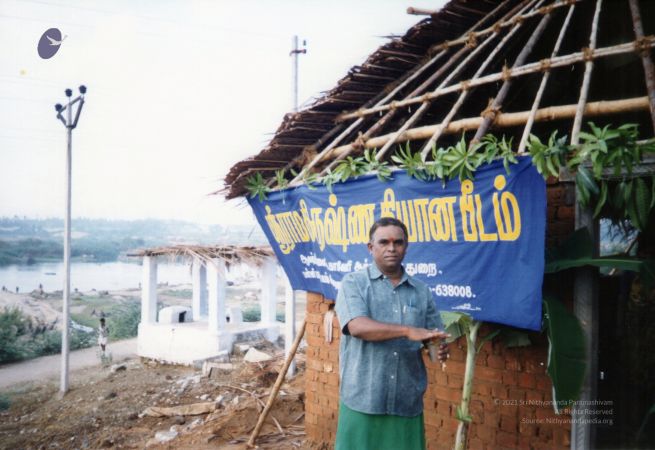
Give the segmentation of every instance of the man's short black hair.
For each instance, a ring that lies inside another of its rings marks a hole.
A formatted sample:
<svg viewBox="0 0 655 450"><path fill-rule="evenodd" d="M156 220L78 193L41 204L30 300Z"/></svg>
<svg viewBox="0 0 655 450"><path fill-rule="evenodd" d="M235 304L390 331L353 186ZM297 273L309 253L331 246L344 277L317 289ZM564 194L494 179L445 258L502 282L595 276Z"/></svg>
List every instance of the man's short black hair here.
<svg viewBox="0 0 655 450"><path fill-rule="evenodd" d="M395 226L401 228L404 234L406 244L408 241L408 232L406 227L404 223L397 219L392 217L384 217L377 220L371 227L369 233L369 241L373 243L373 237L376 230L381 227L390 226Z"/></svg>

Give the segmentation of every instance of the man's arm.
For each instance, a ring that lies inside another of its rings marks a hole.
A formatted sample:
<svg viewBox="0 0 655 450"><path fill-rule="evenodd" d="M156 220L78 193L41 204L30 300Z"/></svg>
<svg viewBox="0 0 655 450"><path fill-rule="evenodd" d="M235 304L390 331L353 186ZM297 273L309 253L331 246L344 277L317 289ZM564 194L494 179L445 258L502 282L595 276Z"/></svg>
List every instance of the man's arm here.
<svg viewBox="0 0 655 450"><path fill-rule="evenodd" d="M351 336L368 341L381 341L399 338L406 338L413 341L422 341L431 339L448 337L447 333L403 325L391 324L376 321L368 317L363 316L359 316L348 322L347 327Z"/></svg>

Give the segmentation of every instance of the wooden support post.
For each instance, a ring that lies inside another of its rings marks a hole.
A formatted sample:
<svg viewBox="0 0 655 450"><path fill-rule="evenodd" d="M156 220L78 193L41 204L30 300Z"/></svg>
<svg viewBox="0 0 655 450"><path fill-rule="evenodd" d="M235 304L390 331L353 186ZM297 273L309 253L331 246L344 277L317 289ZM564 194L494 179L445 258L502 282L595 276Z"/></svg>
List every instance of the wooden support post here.
<svg viewBox="0 0 655 450"><path fill-rule="evenodd" d="M598 305L598 268L585 267L577 269L574 286L574 313L581 323L585 338L587 361L587 371L579 399L580 403L576 403L572 409L571 450L583 450L595 448L595 428L591 423L592 417L589 413L589 403L597 399L598 349L598 322L599 318ZM594 257L598 257L598 225L594 219L591 209L581 207L580 203L576 200L576 229L587 228L591 235L594 246Z"/></svg>
<svg viewBox="0 0 655 450"><path fill-rule="evenodd" d="M306 327L306 320L304 320L300 330L287 357L283 366L272 389L265 407L260 415L257 423L251 435L247 444L249 447L253 447L256 439L260 432L266 418L271 408L283 382L287 371L295 355L301 340L303 338Z"/></svg>
<svg viewBox="0 0 655 450"><path fill-rule="evenodd" d="M291 344L295 341L296 331L296 294L292 287L288 278L286 279L285 294L285 354L287 358L290 355L293 344ZM295 373L295 361L291 361L287 375L289 377L293 377Z"/></svg>
<svg viewBox="0 0 655 450"><path fill-rule="evenodd" d="M157 260L155 256L144 256L143 261L143 275L142 282L141 305L141 323L148 324L152 324L157 322Z"/></svg>

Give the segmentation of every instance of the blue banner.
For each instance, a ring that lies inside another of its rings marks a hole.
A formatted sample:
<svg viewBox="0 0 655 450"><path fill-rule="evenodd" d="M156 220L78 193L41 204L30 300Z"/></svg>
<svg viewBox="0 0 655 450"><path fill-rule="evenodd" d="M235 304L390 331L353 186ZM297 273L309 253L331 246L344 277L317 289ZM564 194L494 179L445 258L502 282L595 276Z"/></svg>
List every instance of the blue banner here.
<svg viewBox="0 0 655 450"><path fill-rule="evenodd" d="M250 199L250 204L294 289L319 293L334 300L342 278L346 273L362 269L373 262L367 247L369 229L377 218L387 216L396 217L408 227L409 245L404 263L405 271L430 285L439 310L466 312L476 319L536 330L540 330L546 213L545 183L527 157L521 157L507 174L500 161L482 166L476 171L474 180L451 180L444 185L441 180L425 182L411 178L401 171L394 172L392 180L384 182L371 175L333 185L331 193L322 185L313 189L303 186L270 193L266 200Z"/></svg>

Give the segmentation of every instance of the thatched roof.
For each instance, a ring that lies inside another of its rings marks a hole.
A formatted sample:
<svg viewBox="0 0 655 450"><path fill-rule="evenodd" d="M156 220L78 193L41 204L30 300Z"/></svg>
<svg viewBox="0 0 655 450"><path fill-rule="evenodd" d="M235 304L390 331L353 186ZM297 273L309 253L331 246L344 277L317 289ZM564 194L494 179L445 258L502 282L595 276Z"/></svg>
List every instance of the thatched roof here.
<svg viewBox="0 0 655 450"><path fill-rule="evenodd" d="M413 150L422 150L426 159L431 145L448 146L465 132L467 139L479 138L488 131L513 137L519 152L523 152L528 134L547 135L555 128L575 142L583 122L593 120L599 123L639 123L642 137L652 136L655 125L655 71L652 60L655 43L655 1L553 0L453 0L442 9L414 26L401 38L393 38L374 53L360 66L353 67L337 86L304 110L286 116L270 142L259 154L235 164L226 177L223 192L228 199L244 195L246 179L256 171L271 179L276 169L291 169L321 173L346 156L360 153L365 148L376 148L388 159L398 143L410 141Z"/></svg>
<svg viewBox="0 0 655 450"><path fill-rule="evenodd" d="M133 257L142 257L146 256L163 257L167 257L173 259L180 257L185 258L197 258L206 263L210 263L216 259L223 260L228 266L242 263L257 266L261 265L265 258L274 257L274 252L270 246L235 246L231 245L217 246L183 245L169 246L138 250L127 255Z"/></svg>

